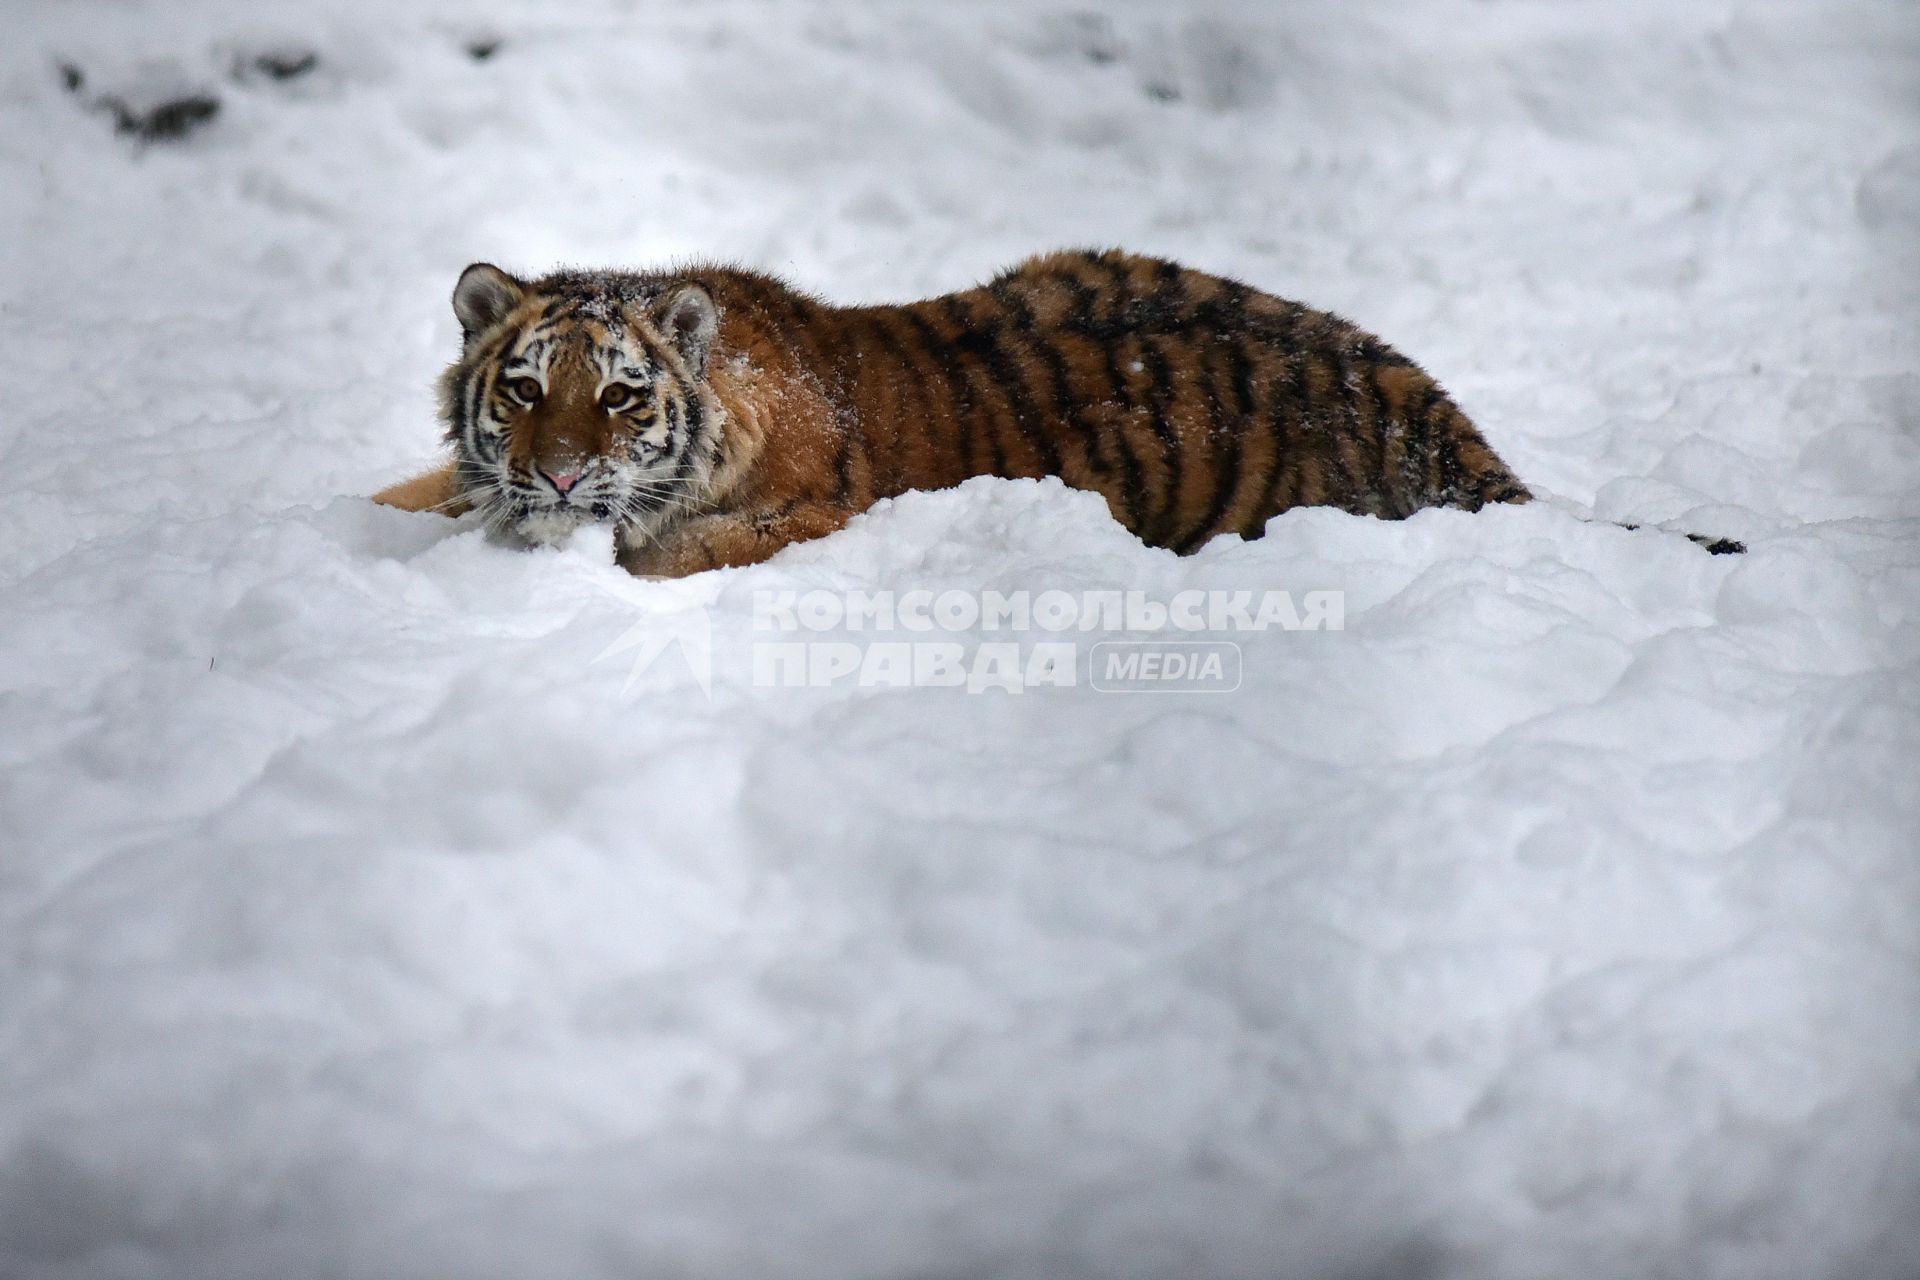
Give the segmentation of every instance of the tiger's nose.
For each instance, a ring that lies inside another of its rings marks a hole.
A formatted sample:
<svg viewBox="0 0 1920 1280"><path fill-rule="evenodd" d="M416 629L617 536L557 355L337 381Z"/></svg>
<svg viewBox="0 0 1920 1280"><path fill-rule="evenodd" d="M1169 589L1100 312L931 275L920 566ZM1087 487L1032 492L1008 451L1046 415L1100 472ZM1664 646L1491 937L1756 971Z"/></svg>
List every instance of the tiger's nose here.
<svg viewBox="0 0 1920 1280"><path fill-rule="evenodd" d="M579 469L551 472L541 468L541 474L563 496L567 494L580 478L582 473Z"/></svg>

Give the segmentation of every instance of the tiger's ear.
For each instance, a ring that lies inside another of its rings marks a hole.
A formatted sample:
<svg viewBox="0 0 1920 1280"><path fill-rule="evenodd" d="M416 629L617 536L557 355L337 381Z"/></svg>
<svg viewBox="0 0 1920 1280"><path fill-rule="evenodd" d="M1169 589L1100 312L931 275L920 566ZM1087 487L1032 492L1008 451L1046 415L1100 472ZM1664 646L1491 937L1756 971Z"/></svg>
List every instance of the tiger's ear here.
<svg viewBox="0 0 1920 1280"><path fill-rule="evenodd" d="M502 320L525 295L526 287L521 281L489 263L474 263L463 271L453 291L452 304L467 343Z"/></svg>
<svg viewBox="0 0 1920 1280"><path fill-rule="evenodd" d="M656 308L655 322L661 333L678 351L695 377L702 377L717 333L718 311L709 293L697 283L686 283L670 291Z"/></svg>

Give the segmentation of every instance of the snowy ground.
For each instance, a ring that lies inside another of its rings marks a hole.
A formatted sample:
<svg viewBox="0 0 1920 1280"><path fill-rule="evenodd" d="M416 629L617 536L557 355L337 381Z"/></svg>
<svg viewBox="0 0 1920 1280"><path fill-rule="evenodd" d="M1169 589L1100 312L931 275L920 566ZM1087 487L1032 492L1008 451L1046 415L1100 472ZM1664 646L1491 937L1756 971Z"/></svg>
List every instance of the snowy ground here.
<svg viewBox="0 0 1920 1280"><path fill-rule="evenodd" d="M1920 1270L1920 20L1902 3L1402 3L1122 7L1105 20L1035 5L576 4L531 8L13 1L0 63L0 308L9 359L0 411L0 832L0 1273L6 1280L591 1277L1913 1278ZM1170 255L1353 315L1442 376L1548 506L1389 523L1307 511L1185 561L1134 544L1087 496L1025 483L910 497L762 567L664 585L625 579L591 537L562 553L511 554L463 526L358 500L430 454L431 381L456 339L445 297L460 267L734 256L846 301L942 292L1045 246L1107 242ZM1246 636L1244 685L1232 696L755 688L744 660L758 590L1344 590L1347 629ZM609 644L704 611L714 631L712 700L671 653L636 678ZM218 116L173 144L114 137L110 96L134 116L189 89L219 96ZM1746 537L1740 559L1574 517L1584 511Z"/></svg>

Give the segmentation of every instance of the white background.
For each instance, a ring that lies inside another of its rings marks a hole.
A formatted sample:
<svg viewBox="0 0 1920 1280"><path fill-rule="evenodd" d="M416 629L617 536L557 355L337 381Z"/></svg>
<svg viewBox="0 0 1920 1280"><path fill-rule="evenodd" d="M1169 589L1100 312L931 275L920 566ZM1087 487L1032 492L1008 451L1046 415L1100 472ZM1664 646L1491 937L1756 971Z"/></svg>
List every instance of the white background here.
<svg viewBox="0 0 1920 1280"><path fill-rule="evenodd" d="M12 2L0 76L0 1273L10 1280L493 1277L1911 1278L1920 1274L1920 234L1920 22L1900 3L1480 3L1128 5L1102 19L1018 3L464 6ZM1392 523L1306 510L1184 561L1135 543L1091 496L1026 482L907 497L762 567L663 585L626 579L592 535L559 553L512 554L462 524L374 508L359 497L431 458L432 380L458 341L446 296L459 269L734 258L846 302L939 293L1049 246L1110 243L1167 254L1354 317L1435 371L1546 503ZM1347 630L1253 636L1232 697L753 688L745 661L755 590L1344 590ZM148 105L186 89L218 93L220 116L184 142L140 148L85 105L101 93ZM671 653L632 681L612 642L705 611L717 642L711 701ZM1578 518L1585 513L1747 538L1745 558ZM317 67L284 83L246 69L258 52L312 49Z"/></svg>

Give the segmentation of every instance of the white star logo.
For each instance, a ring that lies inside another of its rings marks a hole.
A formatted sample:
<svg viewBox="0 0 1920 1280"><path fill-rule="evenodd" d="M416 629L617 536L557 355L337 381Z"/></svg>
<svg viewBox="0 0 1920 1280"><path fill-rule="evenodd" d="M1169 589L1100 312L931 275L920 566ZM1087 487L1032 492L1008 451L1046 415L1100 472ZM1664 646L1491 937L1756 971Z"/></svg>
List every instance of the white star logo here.
<svg viewBox="0 0 1920 1280"><path fill-rule="evenodd" d="M629 651L633 653L622 693L629 693L662 654L677 647L697 685L710 702L712 695L712 628L709 607L714 592L707 587L691 587L682 580L664 580L634 585L636 594L607 589L628 607L643 614L593 659L594 664Z"/></svg>

